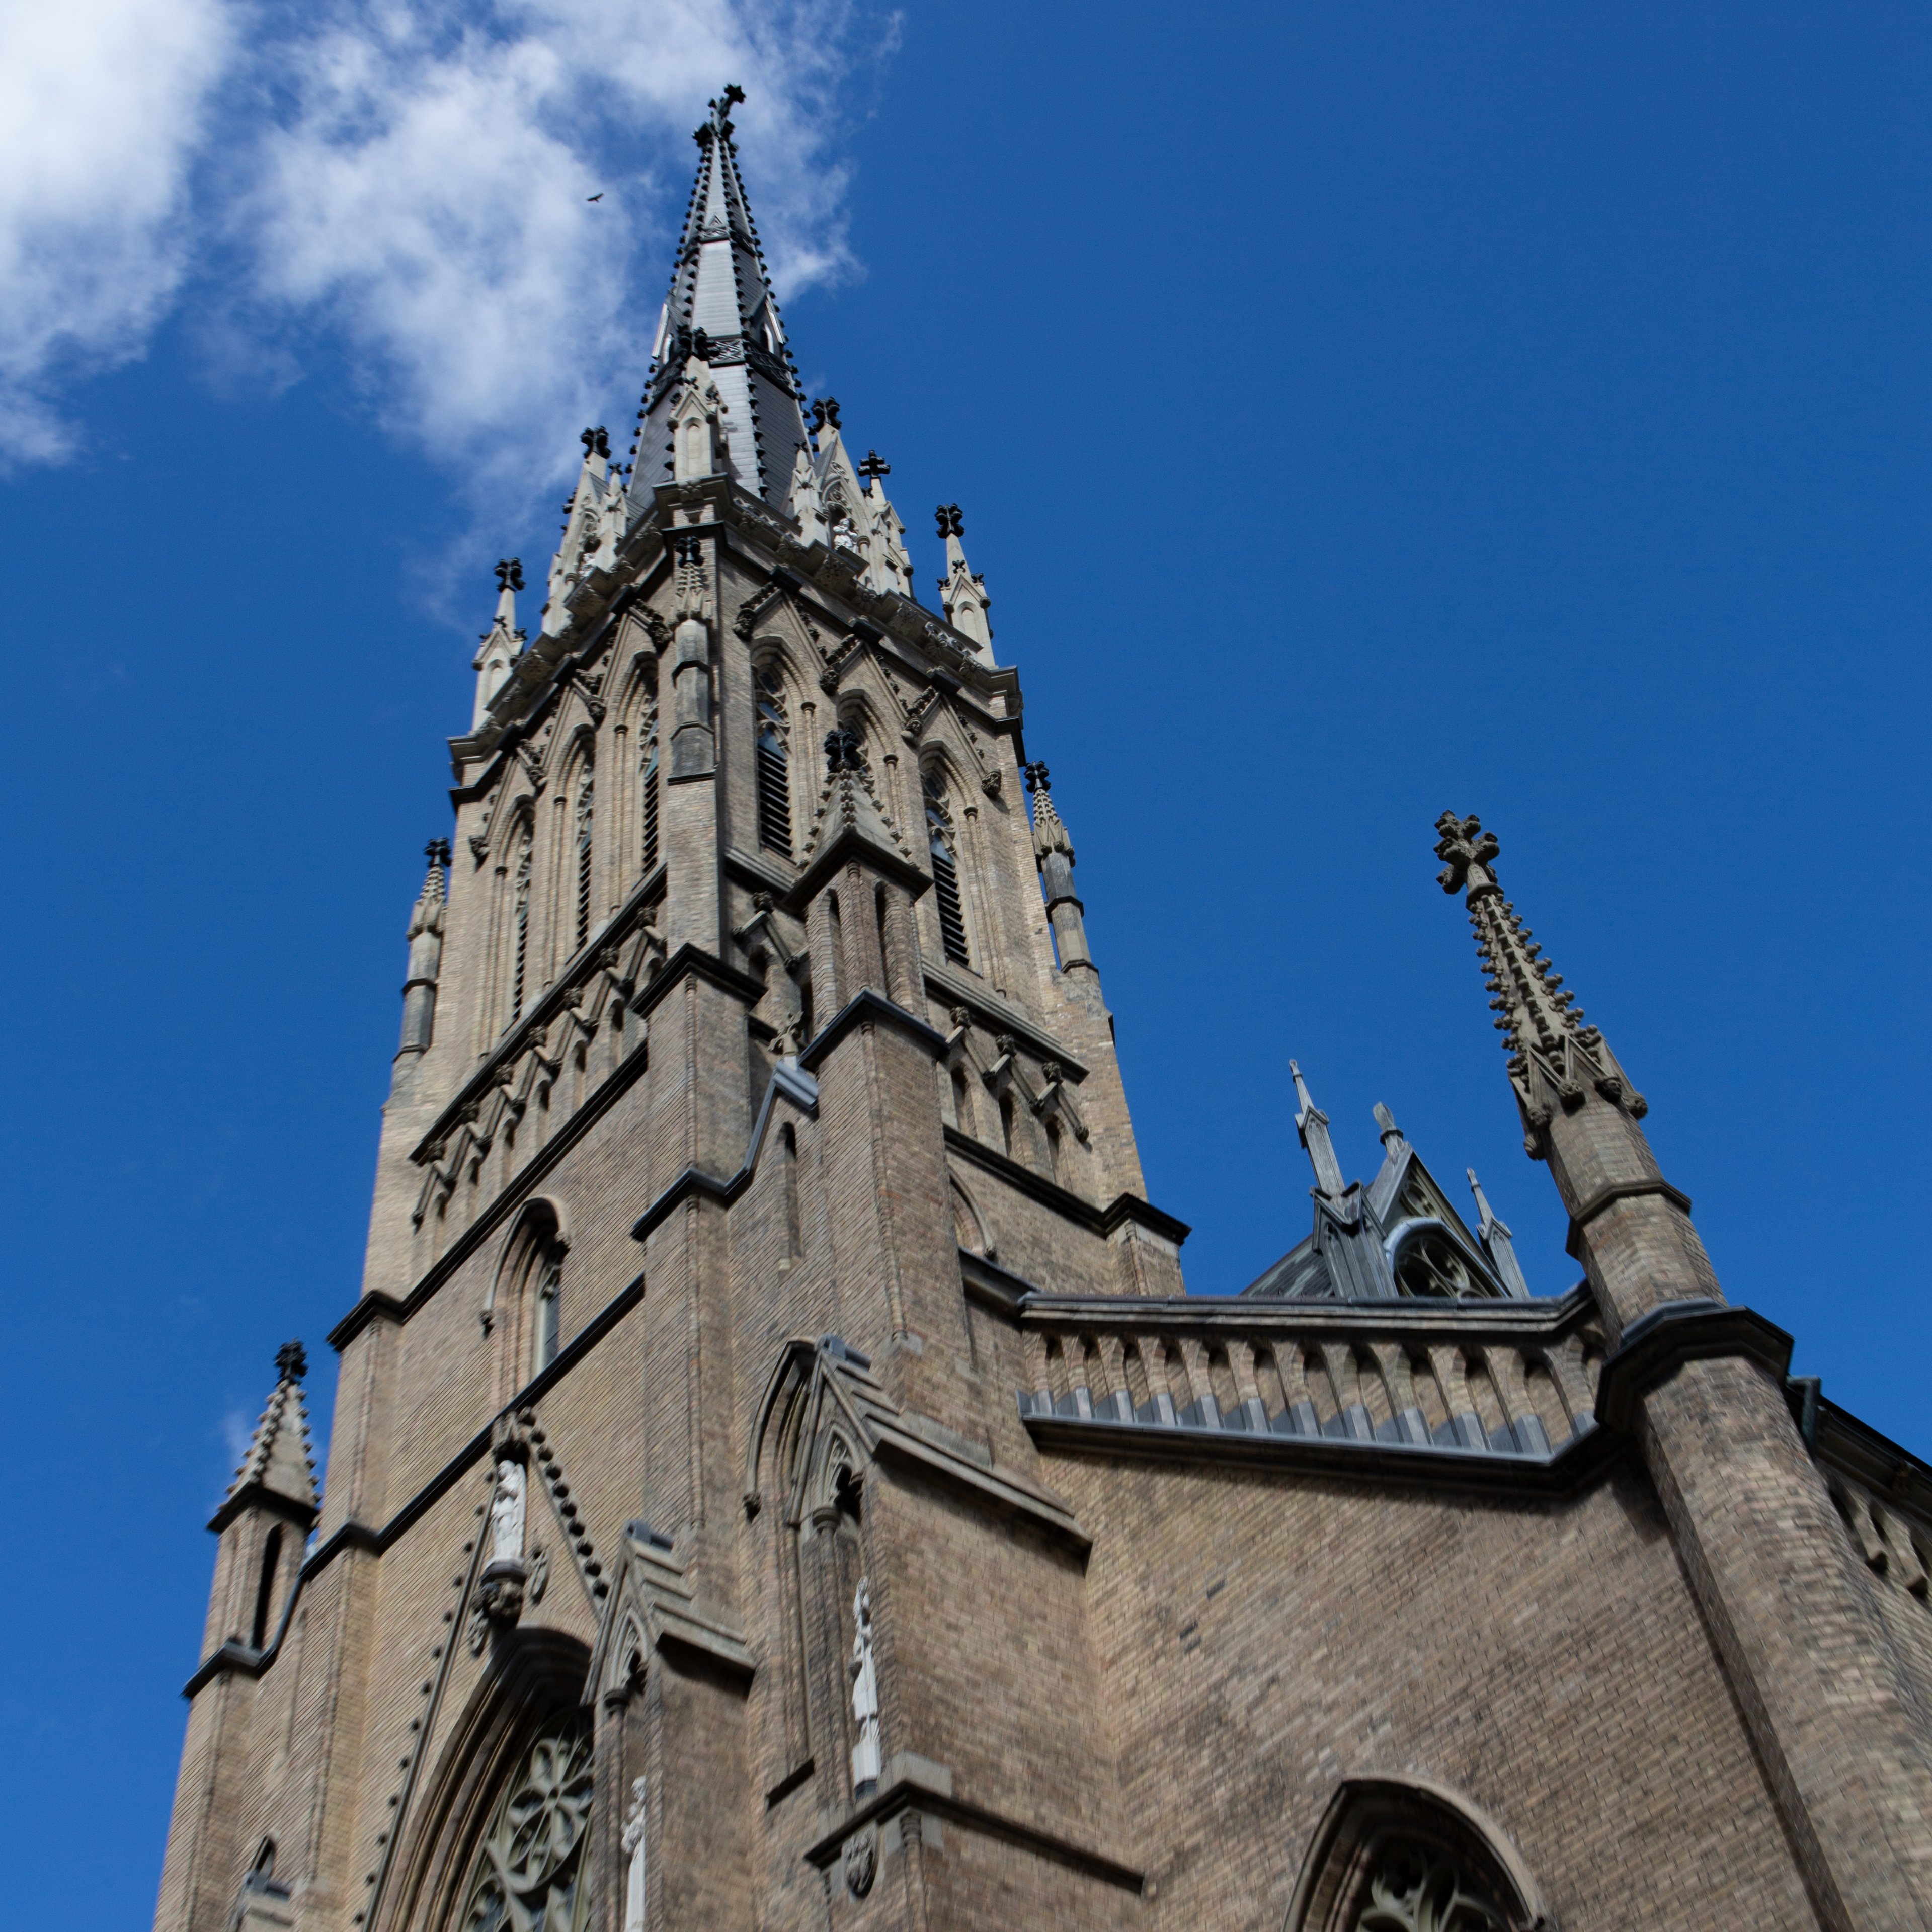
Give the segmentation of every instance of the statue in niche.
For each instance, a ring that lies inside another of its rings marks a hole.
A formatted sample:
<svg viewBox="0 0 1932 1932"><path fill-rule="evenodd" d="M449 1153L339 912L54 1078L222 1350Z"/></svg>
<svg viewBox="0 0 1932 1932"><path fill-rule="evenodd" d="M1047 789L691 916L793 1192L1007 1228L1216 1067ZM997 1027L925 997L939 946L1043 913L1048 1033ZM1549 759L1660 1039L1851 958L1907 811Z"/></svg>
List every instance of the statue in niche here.
<svg viewBox="0 0 1932 1932"><path fill-rule="evenodd" d="M852 1712L856 1737L850 1753L854 1795L863 1798L876 1790L880 1774L880 1718L869 1582L862 1579L854 1594L854 1609L855 1629L849 1672L852 1682Z"/></svg>
<svg viewBox="0 0 1932 1932"><path fill-rule="evenodd" d="M526 1568L523 1560L527 1475L521 1462L507 1456L496 1464L490 1510L490 1560L482 1570L472 1598L468 1634L472 1653L480 1654L488 1641L490 1626L507 1627L517 1622L526 1602Z"/></svg>
<svg viewBox="0 0 1932 1932"><path fill-rule="evenodd" d="M520 1564L523 1553L525 1516L526 1475L521 1463L507 1460L498 1464L496 1484L490 1510L492 1541L492 1564Z"/></svg>
<svg viewBox="0 0 1932 1932"><path fill-rule="evenodd" d="M645 1912L646 1780L641 1776L632 1780L632 1802L627 1812L621 1838L622 1848L628 1862L622 1932L644 1932Z"/></svg>

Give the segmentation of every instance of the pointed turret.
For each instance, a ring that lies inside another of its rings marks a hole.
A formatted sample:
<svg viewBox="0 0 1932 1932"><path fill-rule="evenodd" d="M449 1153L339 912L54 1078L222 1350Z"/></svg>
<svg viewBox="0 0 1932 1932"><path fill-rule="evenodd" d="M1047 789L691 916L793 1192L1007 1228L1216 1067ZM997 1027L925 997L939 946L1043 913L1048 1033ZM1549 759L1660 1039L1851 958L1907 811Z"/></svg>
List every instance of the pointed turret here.
<svg viewBox="0 0 1932 1932"><path fill-rule="evenodd" d="M868 449L866 458L854 466L856 476L861 480L872 541L868 559L867 580L873 590L914 597L910 560L904 542L904 526L885 493L882 480L891 470L875 450Z"/></svg>
<svg viewBox="0 0 1932 1932"><path fill-rule="evenodd" d="M738 169L730 110L746 97L733 85L710 104L711 112L694 135L701 152L669 296L661 314L640 419L634 474L640 492L672 479L676 470L670 418L693 356L705 363L722 404L723 447L729 472L740 484L782 508L793 478L795 453L808 445L801 400L779 314Z"/></svg>
<svg viewBox="0 0 1932 1932"><path fill-rule="evenodd" d="M299 1340L286 1343L277 1354L278 1378L226 1496L207 1526L220 1537L201 1668L190 1686L190 1696L207 1679L233 1666L250 1670L263 1650L274 1642L301 1563L306 1539L318 1516L318 1495L301 1384L306 1371L306 1354Z"/></svg>
<svg viewBox="0 0 1932 1932"><path fill-rule="evenodd" d="M566 619L565 600L572 588L582 578L597 543L608 488L617 486L612 476L608 428L588 427L580 434L584 453L574 492L565 505L566 519L562 536L549 569L542 628L553 634L562 628Z"/></svg>
<svg viewBox="0 0 1932 1932"><path fill-rule="evenodd" d="M1643 1118L1646 1102L1629 1085L1598 1028L1582 1024L1585 1016L1502 892L1492 869L1500 843L1474 816L1462 819L1447 812L1438 819L1436 854L1446 864L1438 880L1447 893L1462 891L1486 977L1496 1029L1504 1034L1510 1074L1531 1139L1534 1142L1552 1118L1552 1103L1574 1112L1590 1087L1635 1121Z"/></svg>
<svg viewBox="0 0 1932 1932"><path fill-rule="evenodd" d="M938 506L935 512L939 533L946 542L946 573L940 580L941 601L946 616L954 628L974 641L980 657L989 665L993 661L991 644L992 634L987 615L991 603L985 591L983 578L970 572L963 548L963 517L957 503Z"/></svg>
<svg viewBox="0 0 1932 1932"><path fill-rule="evenodd" d="M1037 760L1024 766L1024 778L1033 800L1034 848L1062 971L1080 969L1090 974L1095 971L1084 933L1084 904L1076 893L1073 876L1075 853L1070 832L1058 814L1051 794L1048 767Z"/></svg>
<svg viewBox="0 0 1932 1932"><path fill-rule="evenodd" d="M1329 1118L1314 1104L1298 1063L1292 1059L1288 1064L1299 1106L1294 1121L1301 1144L1309 1156L1319 1191L1331 1202L1339 1203L1347 1190L1329 1136Z"/></svg>
<svg viewBox="0 0 1932 1932"><path fill-rule="evenodd" d="M517 627L515 593L524 586L520 558L500 559L495 568L499 585L499 596L494 624L481 638L478 651L472 663L478 678L471 730L479 728L488 714L490 704L508 677L526 642L525 633Z"/></svg>
<svg viewBox="0 0 1932 1932"><path fill-rule="evenodd" d="M271 1501L290 1506L296 1512L314 1514L317 1495L302 1383L307 1368L306 1352L299 1340L285 1343L275 1356L278 1378L257 1424L250 1444L212 1527L220 1528L224 1520L252 1503Z"/></svg>

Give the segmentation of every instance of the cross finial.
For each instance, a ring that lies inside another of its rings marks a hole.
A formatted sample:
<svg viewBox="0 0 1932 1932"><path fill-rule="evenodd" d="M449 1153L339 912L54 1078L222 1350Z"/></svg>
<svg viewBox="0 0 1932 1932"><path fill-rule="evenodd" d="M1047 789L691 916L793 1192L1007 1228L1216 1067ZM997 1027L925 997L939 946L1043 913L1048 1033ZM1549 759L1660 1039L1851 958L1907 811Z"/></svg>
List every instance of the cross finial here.
<svg viewBox="0 0 1932 1932"><path fill-rule="evenodd" d="M835 430L840 428L840 406L836 397L828 397L813 402L812 405L814 434L821 434L828 425Z"/></svg>
<svg viewBox="0 0 1932 1932"><path fill-rule="evenodd" d="M890 474L890 466L880 458L875 450L868 449L866 458L856 466L856 474L868 484Z"/></svg>
<svg viewBox="0 0 1932 1932"><path fill-rule="evenodd" d="M1044 762L1034 761L1024 765L1023 773L1029 793L1042 793L1050 791L1048 770Z"/></svg>
<svg viewBox="0 0 1932 1932"><path fill-rule="evenodd" d="M731 130L730 116L731 107L743 102L746 97L742 87L735 83L728 83L719 96L707 103L712 111L713 122L718 130L728 136Z"/></svg>
<svg viewBox="0 0 1932 1932"><path fill-rule="evenodd" d="M580 433L580 440L586 450L586 456L594 454L608 459L610 454L608 428L602 426L587 428Z"/></svg>
<svg viewBox="0 0 1932 1932"><path fill-rule="evenodd" d="M300 1383L305 1376L307 1366L305 1350L301 1341L298 1340L286 1342L278 1351L275 1359L280 1379Z"/></svg>
<svg viewBox="0 0 1932 1932"><path fill-rule="evenodd" d="M850 728L840 727L827 732L824 742L829 776L836 776L842 772L860 772L865 768L860 735Z"/></svg>
<svg viewBox="0 0 1932 1932"><path fill-rule="evenodd" d="M1496 835L1484 830L1476 815L1459 819L1454 813L1445 811L1436 822L1439 838L1435 848L1436 856L1445 861L1444 868L1438 876L1444 892L1452 894L1466 887L1470 902L1486 894L1501 891L1490 868L1500 850Z"/></svg>
<svg viewBox="0 0 1932 1932"><path fill-rule="evenodd" d="M499 560L494 567L500 591L520 591L524 586L520 558L510 558Z"/></svg>
<svg viewBox="0 0 1932 1932"><path fill-rule="evenodd" d="M425 855L432 867L448 868L451 860L451 847L448 841L442 838L432 838L425 847Z"/></svg>
<svg viewBox="0 0 1932 1932"><path fill-rule="evenodd" d="M936 506L935 514L938 524L938 533L942 538L950 536L963 538L963 519L960 506L956 503Z"/></svg>

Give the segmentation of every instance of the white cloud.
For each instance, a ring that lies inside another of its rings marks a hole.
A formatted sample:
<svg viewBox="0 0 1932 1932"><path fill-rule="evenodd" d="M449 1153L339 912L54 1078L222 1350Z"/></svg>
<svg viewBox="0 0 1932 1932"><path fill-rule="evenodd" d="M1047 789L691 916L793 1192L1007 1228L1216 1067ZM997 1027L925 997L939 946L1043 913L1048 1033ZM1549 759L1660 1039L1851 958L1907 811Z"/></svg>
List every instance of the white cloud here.
<svg viewBox="0 0 1932 1932"><path fill-rule="evenodd" d="M174 293L188 262L187 190L190 162L202 136L210 92L230 56L232 35L223 0L64 0L58 6L24 1L0 11L0 461L58 460L67 441L56 406L62 376L134 357Z"/></svg>
<svg viewBox="0 0 1932 1932"><path fill-rule="evenodd" d="M422 441L489 500L548 479L575 453L574 428L620 406L639 382L696 152L688 137L710 94L735 80L750 95L736 116L749 184L782 293L850 268L839 213L846 176L832 158L848 77L889 46L894 21L862 0L502 0L493 10L439 0L338 0L278 38L259 36L206 137L218 155L200 214L209 254L224 270L201 292L224 338L272 337L278 367L322 338L341 345L366 405L395 434ZM86 318L85 343L97 356L135 353L178 282L188 241L180 208L184 166L226 37L219 8L242 0L79 0L83 11L125 15L171 55L149 61L154 106L122 132L112 165L76 164L94 226L62 234L0 206L0 231L34 266L42 293L23 302L0 279L0 346L19 340L14 392L30 400L0 420L0 446L25 456L53 454L52 419L32 404L60 367L62 316ZM74 99L46 108L63 149L88 154L83 126L125 64L101 52L76 58ZM116 199L132 177L141 193Z"/></svg>

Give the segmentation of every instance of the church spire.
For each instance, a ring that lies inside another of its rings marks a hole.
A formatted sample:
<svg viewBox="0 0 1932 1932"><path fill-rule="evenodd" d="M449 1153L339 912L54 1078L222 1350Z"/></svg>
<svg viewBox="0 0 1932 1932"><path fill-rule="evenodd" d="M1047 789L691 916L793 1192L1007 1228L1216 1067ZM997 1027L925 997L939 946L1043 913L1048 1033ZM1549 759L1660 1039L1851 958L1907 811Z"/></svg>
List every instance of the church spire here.
<svg viewBox="0 0 1932 1932"><path fill-rule="evenodd" d="M796 374L739 170L730 110L746 97L734 84L710 103L710 113L694 135L701 153L668 297L660 316L640 419L633 479L640 495L673 478L671 416L692 357L706 364L722 401L722 436L731 473L740 484L782 508L791 486L796 452L808 446Z"/></svg>
<svg viewBox="0 0 1932 1932"><path fill-rule="evenodd" d="M1444 812L1437 820L1436 855L1446 862L1438 879L1446 893L1462 892L1486 977L1497 1030L1504 1034L1510 1078L1532 1138L1550 1120L1552 1100L1568 1112L1581 1103L1588 1086L1639 1120L1647 1110L1642 1096L1630 1088L1598 1028L1583 1024L1585 1016L1500 887L1492 869L1500 843L1476 818Z"/></svg>

